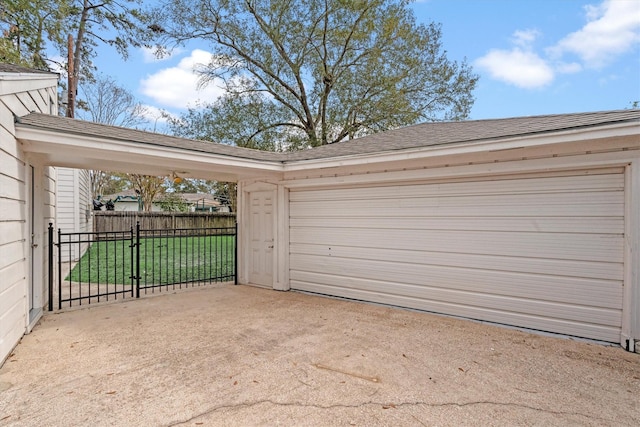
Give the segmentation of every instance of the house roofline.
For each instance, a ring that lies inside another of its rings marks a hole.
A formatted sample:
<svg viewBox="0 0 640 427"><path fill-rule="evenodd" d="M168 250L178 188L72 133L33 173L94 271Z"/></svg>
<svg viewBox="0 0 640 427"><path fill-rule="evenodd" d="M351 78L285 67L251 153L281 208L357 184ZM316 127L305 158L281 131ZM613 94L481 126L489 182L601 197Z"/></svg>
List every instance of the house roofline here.
<svg viewBox="0 0 640 427"><path fill-rule="evenodd" d="M16 119L16 136L24 143L27 150L49 156L63 166L76 167L55 154L58 149L70 148L78 157L83 149L87 158L107 158L111 167L117 166L146 168L148 174L162 174L189 169L199 174L214 167L219 174L242 179L310 169L330 168L421 159L549 146L559 144L640 134L640 110L618 110L608 112L526 117L520 118L481 120L465 122L427 123L371 135L355 140L291 153L274 153L194 140L34 113Z"/></svg>
<svg viewBox="0 0 640 427"><path fill-rule="evenodd" d="M628 121L609 125L590 126L574 129L510 136L445 143L419 147L392 149L370 153L366 153L333 157L285 162L284 170L288 172L309 169L351 166L381 162L390 162L410 159L431 158L491 151L503 151L557 144L625 136L636 135L640 134L640 121Z"/></svg>

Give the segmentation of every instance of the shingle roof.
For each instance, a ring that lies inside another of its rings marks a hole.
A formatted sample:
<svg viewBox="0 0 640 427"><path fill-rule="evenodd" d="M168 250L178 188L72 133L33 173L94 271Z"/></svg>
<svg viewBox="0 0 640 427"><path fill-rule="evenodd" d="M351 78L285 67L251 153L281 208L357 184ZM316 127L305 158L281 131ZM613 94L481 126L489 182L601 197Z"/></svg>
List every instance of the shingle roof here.
<svg viewBox="0 0 640 427"><path fill-rule="evenodd" d="M141 143L146 145L159 146L171 148L179 148L191 151L257 160L281 162L284 154L237 147L203 141L193 140L133 129L107 125L63 117L39 113L31 113L25 116L17 118L17 125L64 133L109 139L127 142Z"/></svg>
<svg viewBox="0 0 640 427"><path fill-rule="evenodd" d="M255 160L286 163L304 160L335 158L354 155L371 154L426 147L446 145L467 144L475 142L544 134L555 132L583 129L629 122L640 122L640 109L549 115L482 120L424 123L375 134L352 140L290 153L276 153L243 148L208 142L186 139L143 131L100 124L38 113L33 113L17 119L18 125L52 131L154 145Z"/></svg>
<svg viewBox="0 0 640 427"><path fill-rule="evenodd" d="M34 69L18 65L5 63L0 63L0 72L11 73L19 73L42 74L49 74L53 75L58 74L53 72Z"/></svg>
<svg viewBox="0 0 640 427"><path fill-rule="evenodd" d="M616 110L611 111L522 117L448 122L434 122L415 125L366 136L355 140L327 145L308 150L291 153L288 158L289 161L318 159L360 154L365 154L433 146L474 143L478 141L493 140L579 129L631 121L640 121L640 110Z"/></svg>

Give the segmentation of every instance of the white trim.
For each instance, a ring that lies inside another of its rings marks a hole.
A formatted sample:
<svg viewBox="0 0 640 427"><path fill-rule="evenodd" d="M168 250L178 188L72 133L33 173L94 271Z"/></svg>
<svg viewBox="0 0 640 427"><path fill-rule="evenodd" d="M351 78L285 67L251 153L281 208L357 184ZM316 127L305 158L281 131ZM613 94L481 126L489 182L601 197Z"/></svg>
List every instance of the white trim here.
<svg viewBox="0 0 640 427"><path fill-rule="evenodd" d="M640 157L636 157L626 169L625 178L626 201L625 206L625 259L624 263L625 268L622 327L621 346L630 351L640 352L640 232L638 228L640 224Z"/></svg>
<svg viewBox="0 0 640 427"><path fill-rule="evenodd" d="M548 145L553 145L562 143L583 142L599 139L636 135L640 132L640 124L633 122L598 127L597 129L590 128L556 132L530 136L517 136L496 140L486 140L469 143L465 142L459 143L452 143L415 148L345 156L338 156L331 158L292 161L285 163L283 171L287 172L311 169L351 166L365 163L388 162L419 159L429 157L440 157L482 152L511 150ZM640 147L640 141L636 141L636 145Z"/></svg>
<svg viewBox="0 0 640 427"><path fill-rule="evenodd" d="M243 191L247 193L261 191L274 191L277 189L277 185L272 183L264 182L254 182L254 183L246 185L243 187Z"/></svg>
<svg viewBox="0 0 640 427"><path fill-rule="evenodd" d="M559 170L603 167L624 166L629 163L629 153L624 151L617 152L525 160L517 160L493 163L431 168L364 174L303 179L296 179L284 180L279 183L290 189L320 187L330 185L356 185L369 184L373 182L384 183L404 182L418 180L453 178L460 178L483 175L494 175L511 174L525 172L542 172L555 169Z"/></svg>
<svg viewBox="0 0 640 427"><path fill-rule="evenodd" d="M248 233L244 225L247 223L248 213L247 209L249 204L247 201L248 194L244 191L244 183L240 180L237 184L237 203L236 220L237 224L242 225L237 227L236 245L238 245L237 252L237 257L236 261L237 265L237 284L248 284L248 270L249 266L248 259L249 254Z"/></svg>
<svg viewBox="0 0 640 427"><path fill-rule="evenodd" d="M45 242L44 229L43 180L44 179L42 166L27 160L25 171L26 176L25 187L27 198L27 226L25 230L26 238L24 248L26 255L28 276L25 284L26 288L25 311L25 333L30 333L43 314L45 296L43 295L44 289L44 246ZM35 319L30 319L30 312L29 308L32 290L34 294L34 308L36 315ZM34 168L33 182L34 188L32 197L31 187L32 183L31 172L31 167ZM31 211L32 207L34 212L33 223L31 226ZM34 236L33 240L30 232L33 226ZM31 250L31 244L36 244L37 246Z"/></svg>
<svg viewBox="0 0 640 427"><path fill-rule="evenodd" d="M282 164L278 162L264 161L198 151L181 148L130 142L120 140L54 132L16 126L16 136L24 145L25 151L48 155L50 161L58 166L64 166L74 168L87 168L91 162L98 162L103 170L113 166L113 170L132 169L141 173L168 174L176 170L196 171L206 173L236 174L242 177L255 177L281 172Z"/></svg>
<svg viewBox="0 0 640 427"><path fill-rule="evenodd" d="M248 227L251 216L250 208L251 210L250 193L262 191L268 191L272 192L275 198L277 186L275 184L264 182L254 182L249 184L238 182L237 193L239 201L239 205L237 222L246 226L239 227L237 239L239 246L238 255L242 254L242 258L237 260L238 264L238 282L242 284L250 284L255 285L250 282L250 276L249 269L251 264L250 235ZM274 251L272 271L273 271L272 282L271 288L273 288L276 279L278 265L277 264L276 248ZM276 235L275 224L278 213L278 206L274 205L274 241ZM276 246L275 240L273 245ZM242 234L239 230L242 229Z"/></svg>
<svg viewBox="0 0 640 427"><path fill-rule="evenodd" d="M20 93L34 90L45 89L56 87L60 76L56 74L30 73L20 73L0 72L0 96Z"/></svg>
<svg viewBox="0 0 640 427"><path fill-rule="evenodd" d="M25 143L25 149L33 152L54 155L65 147L83 151L85 158L99 149L100 159L123 163L122 153L147 158L170 158L175 161L198 164L219 165L229 168L246 168L247 176L258 177L259 173L304 171L312 169L331 168L394 162L480 153L538 148L578 142L585 143L602 139L634 136L640 133L640 124L633 122L565 131L544 133L540 135L522 136L473 142L455 143L408 149L361 154L309 160L298 160L282 162L252 159L195 151L179 148L152 145L146 146L117 139L70 134L27 127L16 127L16 137ZM110 151L118 158L110 159L102 158ZM635 148L640 148L640 139L629 144ZM127 158L127 162L137 162L134 158ZM170 168L170 164L158 167ZM71 167L79 167L76 165L63 165Z"/></svg>
<svg viewBox="0 0 640 427"><path fill-rule="evenodd" d="M276 262L274 268L276 275L274 282L274 289L284 291L290 290L289 271L289 190L280 184L277 188L276 206L278 214L277 217L275 246L276 252Z"/></svg>

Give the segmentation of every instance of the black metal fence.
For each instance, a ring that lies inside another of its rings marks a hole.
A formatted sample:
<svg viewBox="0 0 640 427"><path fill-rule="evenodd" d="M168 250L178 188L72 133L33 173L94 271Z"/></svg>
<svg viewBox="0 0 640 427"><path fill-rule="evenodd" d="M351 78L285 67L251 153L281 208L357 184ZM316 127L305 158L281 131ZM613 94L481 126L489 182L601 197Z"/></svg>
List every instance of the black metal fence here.
<svg viewBox="0 0 640 427"><path fill-rule="evenodd" d="M173 290L219 282L236 282L237 272L237 225L230 227L179 229L141 229L138 222L135 228L125 231L65 233L57 230L57 242L54 242L54 226L49 223L49 310L53 311L53 301L57 299L58 308L126 298L138 298L143 294ZM57 248L57 298L54 294L54 247ZM81 254L78 260L73 259L73 254Z"/></svg>

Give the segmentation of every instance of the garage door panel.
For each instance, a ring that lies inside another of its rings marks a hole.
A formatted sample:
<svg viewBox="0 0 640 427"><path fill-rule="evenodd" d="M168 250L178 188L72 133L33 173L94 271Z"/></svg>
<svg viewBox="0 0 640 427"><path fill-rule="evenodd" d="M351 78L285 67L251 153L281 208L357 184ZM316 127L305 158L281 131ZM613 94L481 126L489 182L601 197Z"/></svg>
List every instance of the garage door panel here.
<svg viewBox="0 0 640 427"><path fill-rule="evenodd" d="M306 273L295 276L295 280L333 287L342 287L352 290L361 290L382 295L395 295L420 301L426 305L446 302L454 304L486 308L495 311L512 312L573 321L594 323L614 327L620 327L622 314L619 309L587 306L581 306L577 307L556 302L526 298L521 298L462 290L424 285L412 285L405 282L395 282L383 280L357 279L350 277L343 277L337 280L331 275L320 273Z"/></svg>
<svg viewBox="0 0 640 427"><path fill-rule="evenodd" d="M557 333L611 342L619 341L620 331L619 326L608 326L591 323L568 321L564 319L545 318L540 316L494 310L482 307L463 305L445 302L417 300L393 294L381 294L359 289L345 289L341 285L331 286L321 285L315 282L291 281L293 288L322 294L392 305L480 320L544 331L551 331Z"/></svg>
<svg viewBox="0 0 640 427"><path fill-rule="evenodd" d="M414 308L590 338L618 342L620 338L624 271L624 175L621 169L602 171L558 172L557 177L548 174L505 177L492 181L483 176L475 180L388 186L291 191L290 196L290 274L291 288Z"/></svg>
<svg viewBox="0 0 640 427"><path fill-rule="evenodd" d="M368 233L353 229L325 229L319 232L309 229L292 228L290 232L290 243L312 243L320 245L371 248L405 249L440 252L500 255L507 256L613 262L620 261L623 249L623 236L581 234L573 235L554 233L528 233L506 232L495 233L474 231L396 230L381 229Z"/></svg>
<svg viewBox="0 0 640 427"><path fill-rule="evenodd" d="M457 290L523 298L534 300L549 300L580 305L593 305L595 300L600 307L609 308L619 308L622 300L622 287L618 281L589 279L533 274L516 273L501 271L446 267L422 264L404 264L364 260L342 259L331 257L318 257L302 255L292 255L292 261L297 269L291 270L290 277L294 279L305 273L315 273L326 274L327 270L336 276L336 284L348 277L354 278L437 288L445 288ZM387 293L396 288L389 285Z"/></svg>
<svg viewBox="0 0 640 427"><path fill-rule="evenodd" d="M438 196L493 195L504 194L508 195L519 194L547 194L556 192L567 193L602 191L622 191L624 187L624 179L621 173L602 175L555 177L552 181L548 178L509 179L489 181L485 180L473 182L441 183L426 186L422 184L399 186L375 187L366 192L361 188L333 189L305 191L291 191L289 200L293 202L300 201L365 200L378 199L396 200L400 198Z"/></svg>
<svg viewBox="0 0 640 427"><path fill-rule="evenodd" d="M326 217L316 216L314 217L291 218L290 223L291 228L326 228L378 229L441 230L482 231L548 232L573 233L587 233L622 234L624 230L624 218L618 217L549 217L534 216L515 218L503 217L499 218L487 217L429 217L425 216L411 217L374 217L366 216L341 218L340 223L336 224L335 217Z"/></svg>
<svg viewBox="0 0 640 427"><path fill-rule="evenodd" d="M614 201L596 203L585 201L581 204L561 203L557 205L546 204L542 205L529 204L525 205L479 205L469 204L462 208L458 206L449 206L445 203L438 203L438 201L413 201L411 205L398 203L392 204L381 201L355 201L351 203L311 202L298 205L291 203L291 209L295 210L296 217L315 217L319 216L332 218L355 217L414 217L424 215L431 217L529 217L534 216L547 217L551 216L562 217L603 217L616 216L624 206L623 199L616 197Z"/></svg>
<svg viewBox="0 0 640 427"><path fill-rule="evenodd" d="M530 214L545 206L556 207L569 206L575 206L579 207L618 204L624 204L624 192L584 192L580 193L570 192L547 194L514 194L507 197L503 195L467 195L463 196L441 195L429 197L424 195L413 197L397 197L392 200L374 198L377 189L372 189L365 193L368 197L360 199L295 201L291 201L292 205L301 204L295 208L302 210L305 206L308 209L330 208L369 209L383 209L393 207L400 207L406 209L437 209L458 208L503 207L527 209L535 206L535 211L526 210L522 211ZM616 213L615 209L607 212Z"/></svg>
<svg viewBox="0 0 640 427"><path fill-rule="evenodd" d="M447 253L406 250L397 250L374 248L359 248L355 252L352 247L331 246L330 249L323 245L293 243L289 246L292 256L301 255L330 256L339 258L371 260L375 262L390 262L414 264L423 264L427 259L430 265L515 272L539 274L541 271L548 275L552 275L621 281L623 279L624 271L622 263L596 262L535 258L520 258L512 256L499 256L476 254Z"/></svg>

